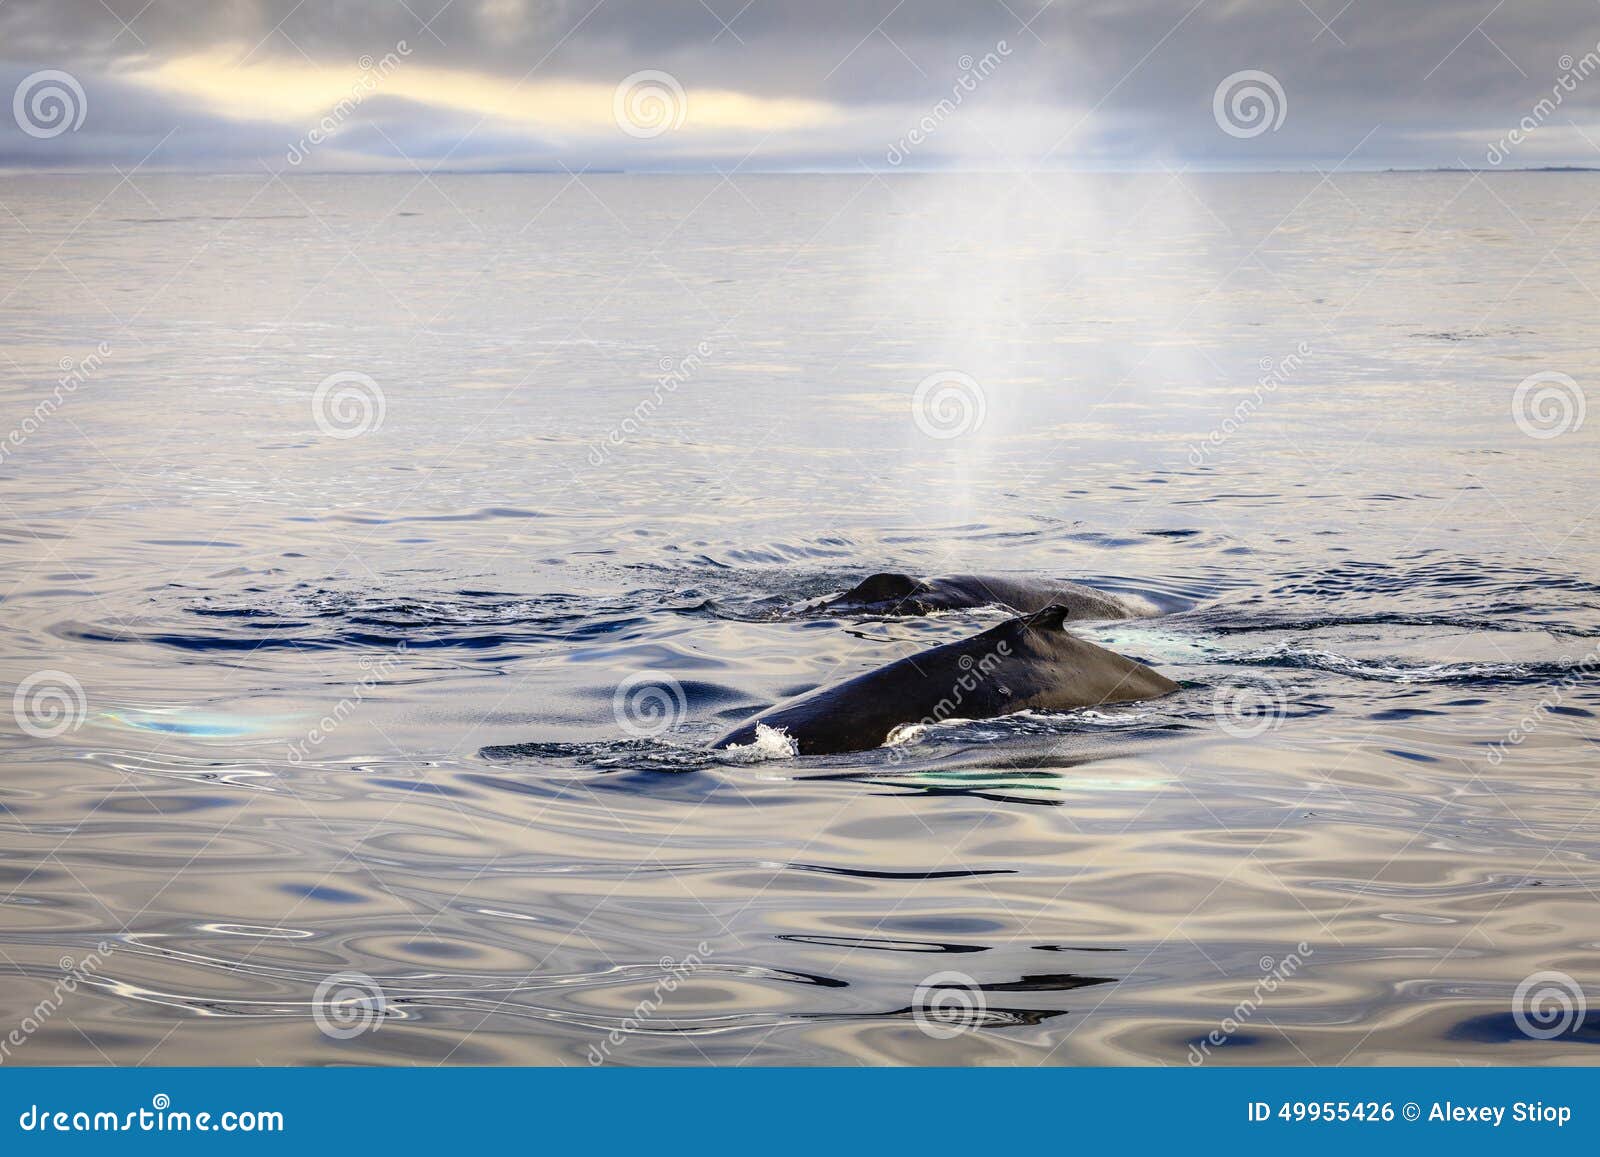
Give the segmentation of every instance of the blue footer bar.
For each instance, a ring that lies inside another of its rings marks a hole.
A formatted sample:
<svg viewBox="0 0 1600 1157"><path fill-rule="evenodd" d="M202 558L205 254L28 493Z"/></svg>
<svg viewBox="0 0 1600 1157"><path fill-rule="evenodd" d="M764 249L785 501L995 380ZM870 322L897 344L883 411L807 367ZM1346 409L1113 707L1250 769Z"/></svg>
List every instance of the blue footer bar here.
<svg viewBox="0 0 1600 1157"><path fill-rule="evenodd" d="M1294 1152L1379 1152L1448 1144L1452 1153L1507 1151L1532 1144L1591 1150L1597 1137L1596 1075L1588 1069L850 1069L652 1070L462 1069L9 1069L0 1070L0 1145L7 1154L99 1147L133 1151L181 1147L269 1146L299 1152L388 1149L411 1152L506 1144L520 1152L580 1149L590 1153L704 1154L733 1147L759 1154L1006 1148L1051 1153L1098 1145L1136 1151L1157 1144L1204 1148L1250 1141L1294 1145Z"/></svg>

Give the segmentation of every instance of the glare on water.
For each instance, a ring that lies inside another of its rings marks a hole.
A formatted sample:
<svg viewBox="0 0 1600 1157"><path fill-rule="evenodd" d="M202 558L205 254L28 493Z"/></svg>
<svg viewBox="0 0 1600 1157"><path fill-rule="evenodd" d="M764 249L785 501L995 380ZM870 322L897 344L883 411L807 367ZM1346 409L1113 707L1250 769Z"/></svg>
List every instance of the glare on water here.
<svg viewBox="0 0 1600 1157"><path fill-rule="evenodd" d="M1595 530L1592 298L1554 265L1594 267L1596 183L1585 174L825 177L445 176L140 179L146 202L110 177L8 177L4 283L4 631L0 665L17 694L0 789L0 1025L34 1021L13 1063L1356 1063L1588 1061L1600 1036L1569 980L1596 975L1595 659L1600 617ZM889 569L1052 574L1153 600L1162 617L1083 630L1185 683L1170 699L1065 715L937 724L858 756L714 755L706 743L770 703L998 622L993 610L896 620L796 616L793 606ZM1560 1033L1529 1020L1567 999Z"/></svg>

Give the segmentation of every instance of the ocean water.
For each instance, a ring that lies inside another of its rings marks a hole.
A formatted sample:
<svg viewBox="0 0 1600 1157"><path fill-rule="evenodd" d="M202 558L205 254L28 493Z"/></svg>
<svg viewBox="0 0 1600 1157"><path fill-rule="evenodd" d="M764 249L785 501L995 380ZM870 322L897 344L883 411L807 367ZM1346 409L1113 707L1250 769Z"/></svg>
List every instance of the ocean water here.
<svg viewBox="0 0 1600 1157"><path fill-rule="evenodd" d="M0 1027L19 1030L0 1060L28 1064L1584 1064L1600 1058L1600 797L1595 794L1600 610L1595 392L1600 180L1582 173L1036 176L166 176L12 176L0 181L1 668L13 711L0 717ZM987 609L908 620L803 616L795 608L879 569L1055 575L1149 598L1161 616L1082 630L1184 684L1160 702L929 728L890 748L829 758L711 754L708 742L772 702L999 622Z"/></svg>

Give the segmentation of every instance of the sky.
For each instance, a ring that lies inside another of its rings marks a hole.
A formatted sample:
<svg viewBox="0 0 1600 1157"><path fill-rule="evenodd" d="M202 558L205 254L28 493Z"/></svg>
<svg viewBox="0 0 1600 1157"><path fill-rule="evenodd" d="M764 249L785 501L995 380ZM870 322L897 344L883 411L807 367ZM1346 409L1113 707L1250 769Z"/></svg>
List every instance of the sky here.
<svg viewBox="0 0 1600 1157"><path fill-rule="evenodd" d="M0 140L0 167L16 169L543 170L1299 169L1600 164L1600 2L1591 0L682 0L0 0Z"/></svg>

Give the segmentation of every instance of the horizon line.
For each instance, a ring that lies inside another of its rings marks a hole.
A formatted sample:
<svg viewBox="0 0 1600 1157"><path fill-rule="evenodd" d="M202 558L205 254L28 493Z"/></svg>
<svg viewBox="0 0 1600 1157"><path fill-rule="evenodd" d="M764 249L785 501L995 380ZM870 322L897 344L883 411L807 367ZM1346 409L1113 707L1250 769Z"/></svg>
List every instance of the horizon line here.
<svg viewBox="0 0 1600 1157"><path fill-rule="evenodd" d="M461 167L423 168L416 166L386 168L306 169L291 165L275 169L263 164L256 167L244 166L213 168L182 166L148 166L139 171L152 176L244 176L265 172L272 175L366 177L406 175L465 176L546 175L574 177L623 175L628 176L835 176L854 175L895 176L1056 174L1103 175L1330 175L1334 171L1350 174L1515 173L1600 173L1600 165L1558 164L1513 166L1428 165L1346 166L1206 167L1121 167L981 168L951 167L929 168L856 166L806 166L763 168L674 167L670 168L572 167L567 166ZM59 166L37 167L0 165L0 178L19 176L130 176L115 165L79 167Z"/></svg>

